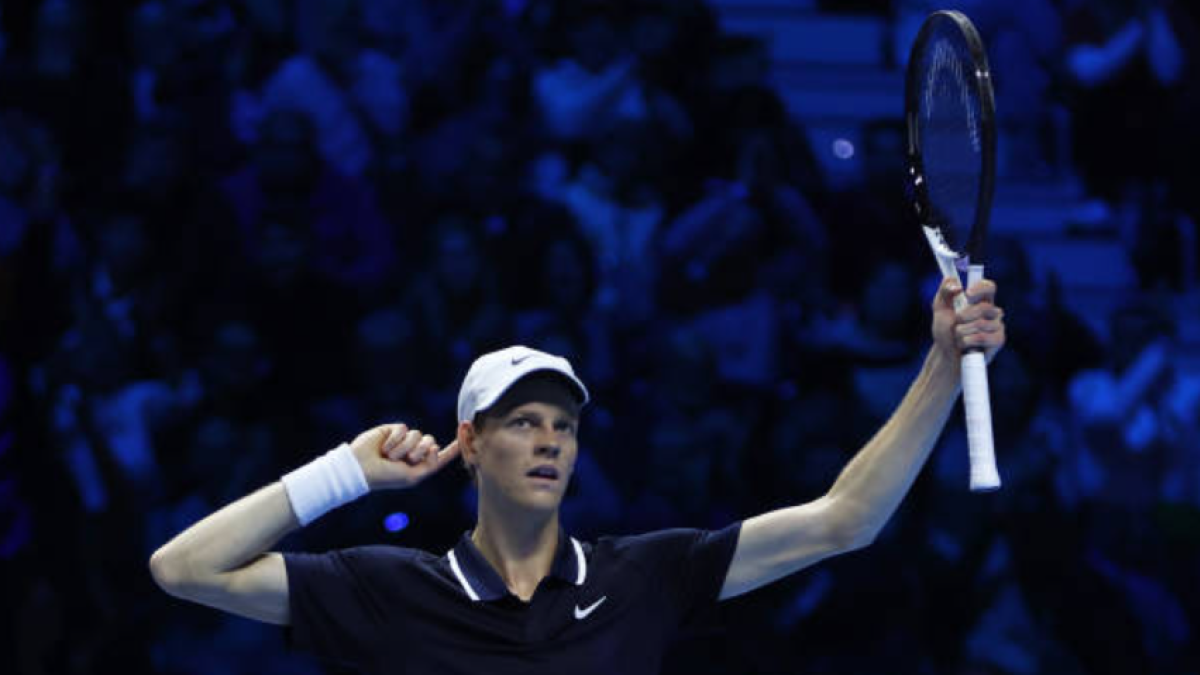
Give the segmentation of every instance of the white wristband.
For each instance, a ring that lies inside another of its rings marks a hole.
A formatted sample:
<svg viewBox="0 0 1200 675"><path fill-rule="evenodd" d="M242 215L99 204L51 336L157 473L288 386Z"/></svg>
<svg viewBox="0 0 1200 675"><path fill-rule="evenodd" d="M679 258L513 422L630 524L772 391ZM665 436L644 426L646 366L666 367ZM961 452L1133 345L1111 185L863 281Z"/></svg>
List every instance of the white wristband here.
<svg viewBox="0 0 1200 675"><path fill-rule="evenodd" d="M329 511L366 494L369 489L365 476L349 445L344 443L326 454L287 474L281 479L295 515L302 526L307 525Z"/></svg>

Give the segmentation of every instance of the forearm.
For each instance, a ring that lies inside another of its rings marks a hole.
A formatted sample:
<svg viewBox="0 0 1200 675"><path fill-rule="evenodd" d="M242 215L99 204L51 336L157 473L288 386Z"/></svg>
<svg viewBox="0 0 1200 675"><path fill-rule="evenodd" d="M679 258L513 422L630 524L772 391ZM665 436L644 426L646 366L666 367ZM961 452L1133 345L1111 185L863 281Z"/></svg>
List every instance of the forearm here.
<svg viewBox="0 0 1200 675"><path fill-rule="evenodd" d="M846 534L846 539L861 543L872 541L898 507L930 454L952 410L960 389L959 365L935 347L927 357L921 371L891 418L846 466L827 495L835 522Z"/></svg>
<svg viewBox="0 0 1200 675"><path fill-rule="evenodd" d="M262 489L223 508L184 531L153 554L149 566L156 582L172 595L265 622L285 625L290 622L289 580L283 555L267 551L288 533L369 492L373 488L408 487L440 469L457 456L457 442L439 452L432 437L399 425L381 425L359 435L352 444L343 444Z"/></svg>
<svg viewBox="0 0 1200 675"><path fill-rule="evenodd" d="M155 552L151 560L151 568L157 583L177 595L189 595L188 591L218 583L222 575L242 568L266 552L284 536L299 526L282 483L277 481L228 505L189 527Z"/></svg>

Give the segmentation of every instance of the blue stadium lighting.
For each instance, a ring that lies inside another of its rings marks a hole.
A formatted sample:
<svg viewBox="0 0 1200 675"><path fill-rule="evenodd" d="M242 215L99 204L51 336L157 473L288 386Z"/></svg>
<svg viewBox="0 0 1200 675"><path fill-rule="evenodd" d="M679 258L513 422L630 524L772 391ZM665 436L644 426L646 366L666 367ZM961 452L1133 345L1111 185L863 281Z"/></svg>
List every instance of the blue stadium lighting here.
<svg viewBox="0 0 1200 675"><path fill-rule="evenodd" d="M384 520L384 527L389 532L398 532L406 528L409 523L409 517L404 512L397 512L388 515Z"/></svg>
<svg viewBox="0 0 1200 675"><path fill-rule="evenodd" d="M832 147L833 154L838 158L842 160L847 160L853 157L855 153L855 147L853 143L847 139L843 138L838 138L833 142Z"/></svg>

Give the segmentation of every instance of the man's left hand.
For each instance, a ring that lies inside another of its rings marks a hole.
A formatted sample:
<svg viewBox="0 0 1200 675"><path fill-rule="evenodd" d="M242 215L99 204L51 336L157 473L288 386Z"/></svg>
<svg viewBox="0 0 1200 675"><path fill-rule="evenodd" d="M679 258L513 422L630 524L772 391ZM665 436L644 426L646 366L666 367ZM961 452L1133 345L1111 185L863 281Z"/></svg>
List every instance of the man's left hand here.
<svg viewBox="0 0 1200 675"><path fill-rule="evenodd" d="M996 284L989 280L981 280L965 291L968 304L960 313L954 309L955 297L964 292L957 280L946 278L943 282L932 304L933 313L932 332L936 347L948 356L953 356L956 362L966 349L983 348L989 362L1005 344L1006 336L1002 309L995 304Z"/></svg>

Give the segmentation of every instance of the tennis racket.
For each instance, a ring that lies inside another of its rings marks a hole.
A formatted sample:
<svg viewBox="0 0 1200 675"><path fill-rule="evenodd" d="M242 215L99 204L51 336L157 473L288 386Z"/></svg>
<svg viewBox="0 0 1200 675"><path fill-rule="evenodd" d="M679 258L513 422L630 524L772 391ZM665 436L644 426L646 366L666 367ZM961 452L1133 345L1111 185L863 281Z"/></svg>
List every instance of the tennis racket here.
<svg viewBox="0 0 1200 675"><path fill-rule="evenodd" d="M905 96L909 179L913 201L927 239L943 276L960 280L960 273L966 273L968 286L983 278L982 258L994 187L995 135L994 99L990 72L982 40L970 20L958 11L938 11L926 18L911 49L906 77ZM970 461L970 486L973 491L993 491L1001 486L995 460L985 354L979 349L963 354L961 372ZM963 293L956 298L956 309L962 310L968 302Z"/></svg>

